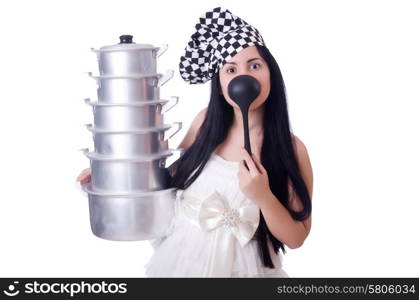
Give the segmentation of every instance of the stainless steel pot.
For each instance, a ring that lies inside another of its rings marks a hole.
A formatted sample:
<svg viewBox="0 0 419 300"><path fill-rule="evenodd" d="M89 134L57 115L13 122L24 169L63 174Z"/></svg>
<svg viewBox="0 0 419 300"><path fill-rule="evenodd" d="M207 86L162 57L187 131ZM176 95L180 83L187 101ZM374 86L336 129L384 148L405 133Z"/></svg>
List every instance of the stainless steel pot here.
<svg viewBox="0 0 419 300"><path fill-rule="evenodd" d="M157 127L153 127L135 130L114 131L104 130L93 128L91 124L86 124L87 129L92 132L95 150L98 154L116 157L135 157L139 155L152 155L168 150L168 140L178 132L179 132L182 127L182 122L174 122L173 124L169 124ZM166 131L173 128L173 133L169 135Z"/></svg>
<svg viewBox="0 0 419 300"><path fill-rule="evenodd" d="M110 240L123 241L145 240L157 238L164 236L169 227L173 217L174 217L175 189L173 188L157 191L138 194L110 194L102 193L92 190L91 183L83 184L83 190L88 193L89 203L90 221L92 232L98 237Z"/></svg>
<svg viewBox="0 0 419 300"><path fill-rule="evenodd" d="M139 101L160 100L160 87L173 77L174 71L169 69L164 75L160 74L140 75L111 76L105 75L95 76L90 72L88 73L90 77L95 78L97 85L98 102L119 103L123 103Z"/></svg>
<svg viewBox="0 0 419 300"><path fill-rule="evenodd" d="M152 191L166 189L169 187L171 178L168 170L165 166L166 158L173 154L170 150L153 155L143 156L139 156L131 158L115 158L99 154L95 152L89 152L87 148L82 150L90 160L91 176L92 190L100 192L125 193L132 193Z"/></svg>
<svg viewBox="0 0 419 300"><path fill-rule="evenodd" d="M98 49L90 48L95 53L97 57L100 75L104 75L153 74L157 73L156 63L156 59L160 56L167 50L168 46L167 44L158 47L148 44L137 44L133 42L131 35L122 35L120 38L120 43L115 45L105 46Z"/></svg>
<svg viewBox="0 0 419 300"><path fill-rule="evenodd" d="M172 108L178 103L178 97L171 97L171 100L165 100L145 101L133 103L109 103L93 102L89 99L85 99L85 103L91 105L93 110L94 122L95 128L102 130L134 130L164 125L164 114Z"/></svg>

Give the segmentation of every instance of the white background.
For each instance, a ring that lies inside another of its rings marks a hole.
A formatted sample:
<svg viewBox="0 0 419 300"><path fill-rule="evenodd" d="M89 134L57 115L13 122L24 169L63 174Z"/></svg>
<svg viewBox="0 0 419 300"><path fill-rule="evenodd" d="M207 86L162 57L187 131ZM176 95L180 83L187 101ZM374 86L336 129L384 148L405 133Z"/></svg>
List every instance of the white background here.
<svg viewBox="0 0 419 300"><path fill-rule="evenodd" d="M418 112L419 46L417 36L419 25L417 2L413 1L91 1L38 1L3 1L0 5L0 102L1 153L0 158L1 185L0 218L0 276L115 276L144 277L143 266L151 256L152 249L148 242L111 242L94 237L90 229L87 198L78 187L75 180L80 171L88 166L88 159L76 149L94 146L91 137L84 124L93 122L91 108L81 99L94 96L94 82L84 73L96 70L96 60L89 48L117 43L120 34L132 34L136 43L169 44L169 49L159 60L159 72L175 69L175 77L161 88L163 99L173 95L180 97L180 103L166 115L167 122L182 121L184 128L170 140L170 147L177 147L197 112L208 105L210 84L191 86L181 80L178 70L178 60L201 14L218 6L223 6L259 29L281 68L287 89L292 130L304 143L309 151L314 174L313 221L311 233L302 248L288 251L284 258L284 268L291 277L360 276L419 276L418 211L419 207L418 184L419 151L418 134Z"/></svg>

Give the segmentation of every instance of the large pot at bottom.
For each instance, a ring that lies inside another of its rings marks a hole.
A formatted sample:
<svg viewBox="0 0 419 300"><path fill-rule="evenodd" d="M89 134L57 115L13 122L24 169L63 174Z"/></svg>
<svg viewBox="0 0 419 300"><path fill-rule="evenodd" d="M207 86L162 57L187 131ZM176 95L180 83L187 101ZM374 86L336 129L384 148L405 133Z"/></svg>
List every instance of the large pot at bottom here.
<svg viewBox="0 0 419 300"><path fill-rule="evenodd" d="M163 190L130 195L118 194L106 194L93 191L90 183L83 185L83 190L88 193L90 218L91 229L94 235L103 239L119 241L128 241L147 240L157 238L164 236L171 223L174 213L175 188L171 188Z"/></svg>

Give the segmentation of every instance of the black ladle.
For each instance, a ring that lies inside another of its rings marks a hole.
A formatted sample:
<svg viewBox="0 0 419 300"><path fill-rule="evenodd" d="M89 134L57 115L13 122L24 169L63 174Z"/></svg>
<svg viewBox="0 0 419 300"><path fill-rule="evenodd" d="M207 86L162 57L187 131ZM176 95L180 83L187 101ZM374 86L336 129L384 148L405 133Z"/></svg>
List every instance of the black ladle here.
<svg viewBox="0 0 419 300"><path fill-rule="evenodd" d="M228 86L228 93L231 99L239 106L242 113L243 124L244 132L244 146L248 153L252 156L250 141L249 132L248 112L251 104L259 95L261 89L260 84L254 77L247 75L239 75L231 80ZM245 165L249 171L249 168L245 162Z"/></svg>

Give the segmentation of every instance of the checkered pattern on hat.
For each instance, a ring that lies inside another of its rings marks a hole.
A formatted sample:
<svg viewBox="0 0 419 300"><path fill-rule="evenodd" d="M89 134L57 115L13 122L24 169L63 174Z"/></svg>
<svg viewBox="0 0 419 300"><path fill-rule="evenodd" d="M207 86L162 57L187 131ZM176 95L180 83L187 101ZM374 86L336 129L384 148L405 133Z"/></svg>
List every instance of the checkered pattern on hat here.
<svg viewBox="0 0 419 300"><path fill-rule="evenodd" d="M199 23L195 24L196 31L191 36L190 40L185 48L184 53L180 58L179 69L182 78L191 84L204 83L212 78L217 71L237 53L246 48L257 44L264 46L264 41L257 29L238 17L232 14L229 10L219 7L205 13L199 18Z"/></svg>

